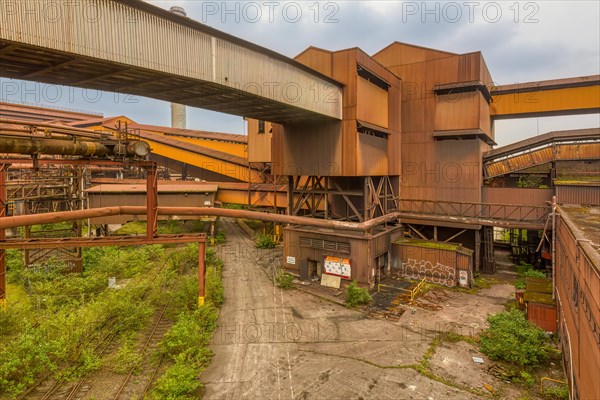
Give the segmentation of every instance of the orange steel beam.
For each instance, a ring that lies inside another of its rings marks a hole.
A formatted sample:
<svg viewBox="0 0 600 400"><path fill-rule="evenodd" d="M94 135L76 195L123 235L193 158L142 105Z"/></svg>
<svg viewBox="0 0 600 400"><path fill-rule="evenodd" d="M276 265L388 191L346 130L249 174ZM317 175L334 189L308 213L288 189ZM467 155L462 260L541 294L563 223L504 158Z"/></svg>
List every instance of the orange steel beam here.
<svg viewBox="0 0 600 400"><path fill-rule="evenodd" d="M183 148L178 148L145 138L142 138L152 147L152 153L171 159L188 164L242 181L262 182L263 178L259 172L253 169L249 169L247 165L243 165L218 159L207 155L203 155ZM185 146L189 146L189 144L181 143Z"/></svg>
<svg viewBox="0 0 600 400"><path fill-rule="evenodd" d="M492 119L524 118L542 116L565 115L600 113L600 75L548 81L533 82L511 85L498 86L491 89L492 99L490 106L490 115Z"/></svg>
<svg viewBox="0 0 600 400"><path fill-rule="evenodd" d="M247 158L248 154L247 148L247 144L226 142L225 141L205 139L201 138L191 138L179 136L169 135L163 133L163 135L176 140L211 149L236 156L240 157Z"/></svg>

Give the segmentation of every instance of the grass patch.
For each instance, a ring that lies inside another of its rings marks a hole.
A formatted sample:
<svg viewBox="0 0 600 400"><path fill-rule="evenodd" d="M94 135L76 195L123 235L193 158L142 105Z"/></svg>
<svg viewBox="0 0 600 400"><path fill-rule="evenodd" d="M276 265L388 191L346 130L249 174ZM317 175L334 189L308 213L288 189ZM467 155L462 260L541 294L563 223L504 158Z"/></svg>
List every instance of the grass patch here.
<svg viewBox="0 0 600 400"><path fill-rule="evenodd" d="M407 238L400 238L394 241L395 244L399 244L408 245L425 248L446 250L455 251L462 249L462 245L454 243L442 242L431 241L419 239Z"/></svg>

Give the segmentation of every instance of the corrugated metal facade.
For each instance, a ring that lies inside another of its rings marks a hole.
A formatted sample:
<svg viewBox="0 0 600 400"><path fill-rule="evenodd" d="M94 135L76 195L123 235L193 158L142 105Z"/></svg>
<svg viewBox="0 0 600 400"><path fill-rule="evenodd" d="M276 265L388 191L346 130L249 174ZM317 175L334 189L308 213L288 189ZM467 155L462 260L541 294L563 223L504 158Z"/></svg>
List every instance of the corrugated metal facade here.
<svg viewBox="0 0 600 400"><path fill-rule="evenodd" d="M482 202L485 203L502 204L540 206L546 206L546 201L551 201L554 194L554 190L549 188L547 189L527 188L487 187L483 186L482 189Z"/></svg>
<svg viewBox="0 0 600 400"><path fill-rule="evenodd" d="M575 204L596 205L600 205L600 186L580 186L558 185L556 188L557 203L562 204Z"/></svg>
<svg viewBox="0 0 600 400"><path fill-rule="evenodd" d="M600 381L598 377L600 366L600 256L565 213L561 209L557 224L557 239L555 259L556 267L556 288L558 307L558 324L566 371L573 371L574 380L570 382L571 391L577 394L574 398L587 399L600 399Z"/></svg>

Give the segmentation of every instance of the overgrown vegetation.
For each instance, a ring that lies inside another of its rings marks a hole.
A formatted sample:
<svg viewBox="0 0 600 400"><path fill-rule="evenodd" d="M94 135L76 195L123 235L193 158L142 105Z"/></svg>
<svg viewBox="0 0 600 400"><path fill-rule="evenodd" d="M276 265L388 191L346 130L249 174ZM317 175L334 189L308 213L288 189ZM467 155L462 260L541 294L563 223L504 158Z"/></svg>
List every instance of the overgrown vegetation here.
<svg viewBox="0 0 600 400"><path fill-rule="evenodd" d="M198 245L192 244L172 251L169 246L112 247L85 248L83 253L84 273L66 273L68 265L57 259L45 259L43 265L25 269L21 252L13 250L7 252L9 313L0 312L0 397L15 397L41 377L47 374L54 379L76 379L104 366L118 373L140 372L143 358L138 353L141 330L146 327L155 311L170 301L180 310L185 310L177 319L176 327L163 348L166 356L175 362L156 387L164 393L156 398L184 398L177 393L198 387L197 372L206 366L211 355L207 345L216 325L217 309L223 302L223 287L221 279L222 262L215 256L214 248L207 247L206 305L198 310L198 287L196 271L197 267ZM161 233L175 233L205 230L205 222L183 223L176 221L165 221L161 226ZM102 358L99 351L105 343L114 341L120 344L118 350ZM186 349L179 351L173 344L182 337L186 338ZM119 285L117 289L108 289L108 277L115 277ZM129 226L130 232L145 231L145 223ZM169 382L175 382L179 392L168 393ZM225 234L219 233L215 241L221 244L225 239ZM189 377L187 389L182 379L185 375ZM33 230L47 230L46 225Z"/></svg>
<svg viewBox="0 0 600 400"><path fill-rule="evenodd" d="M527 320L522 312L518 310L513 310L492 315L487 318L490 327L481 333L480 338L480 345L481 351L493 360L499 360L514 364L520 367L534 367L542 364L549 359L550 351L549 343L544 331Z"/></svg>
<svg viewBox="0 0 600 400"><path fill-rule="evenodd" d="M544 389L543 394L544 399L555 400L568 400L569 396L568 385L564 384L560 384L558 385L550 386Z"/></svg>
<svg viewBox="0 0 600 400"><path fill-rule="evenodd" d="M294 284L293 283L294 279L295 279L293 275L285 272L283 270L279 270L275 276L275 282L277 286L281 288L286 290L294 288Z"/></svg>
<svg viewBox="0 0 600 400"><path fill-rule="evenodd" d="M101 363L95 350L98 344L117 335L128 335L141 329L148 321L153 311L152 303L147 300L151 291L161 289L153 281L157 278L157 274L140 274L127 285L127 290L105 290L95 293L99 287L96 283L101 281L106 285L105 274L98 272L113 266L91 265L88 278L95 284L85 283L86 276L68 275L61 275L54 272L40 272L20 271L16 279L24 279L38 290L37 294L43 293L42 301L32 304L15 305L16 310L20 308L22 318L16 330L1 332L4 336L0 350L0 386L4 394L14 396L33 383L39 374L48 372L56 375L57 379L68 379L82 376L100 367ZM95 291L78 293L81 289L77 285ZM51 278L56 282L56 288L53 287ZM74 291L77 296L68 296ZM134 249L126 252L135 253ZM67 292L64 296L60 291Z"/></svg>
<svg viewBox="0 0 600 400"><path fill-rule="evenodd" d="M346 288L346 305L349 307L354 308L358 306L358 305L367 304L372 301L371 297L368 290L366 288L362 288L357 285L356 281L353 280Z"/></svg>
<svg viewBox="0 0 600 400"><path fill-rule="evenodd" d="M517 182L517 186L520 188L538 188L542 183L542 178L538 176L530 174L523 174L525 175L520 175Z"/></svg>
<svg viewBox="0 0 600 400"><path fill-rule="evenodd" d="M167 220L158 221L158 234L176 234L191 233L206 232L207 230L208 222L199 220L189 221ZM122 235L142 235L146 233L146 221L134 221L126 224L116 231L115 234Z"/></svg>
<svg viewBox="0 0 600 400"><path fill-rule="evenodd" d="M544 272L534 269L532 265L524 262L521 262L519 266L517 266L517 272L519 277L515 283L516 289L526 289L526 278L541 278L543 279L548 278Z"/></svg>
<svg viewBox="0 0 600 400"><path fill-rule="evenodd" d="M176 297L179 303L184 305L183 310L177 317L176 323L165 335L160 344L160 351L163 356L171 360L172 364L156 382L152 392L152 399L197 399L195 393L202 385L197 376L208 366L213 355L208 346L217 326L218 308L223 302L223 287L221 278L222 262L215 256L213 248L209 248L207 252L206 293L206 303L200 308L196 308L197 294L197 281L191 279L184 281L177 291Z"/></svg>
<svg viewBox="0 0 600 400"><path fill-rule="evenodd" d="M273 238L271 235L259 234L258 233L255 240L255 244L257 248L264 249L271 249L276 247L277 243Z"/></svg>

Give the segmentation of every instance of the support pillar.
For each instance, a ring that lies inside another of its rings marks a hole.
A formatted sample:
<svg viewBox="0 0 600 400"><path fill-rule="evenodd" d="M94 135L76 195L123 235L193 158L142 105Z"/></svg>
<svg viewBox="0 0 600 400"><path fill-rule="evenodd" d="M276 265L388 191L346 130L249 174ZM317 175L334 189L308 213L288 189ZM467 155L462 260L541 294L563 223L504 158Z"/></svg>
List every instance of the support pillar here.
<svg viewBox="0 0 600 400"><path fill-rule="evenodd" d="M153 166L146 168L147 176L147 216L146 220L147 224L147 239L152 240L157 235L158 227L158 212L157 169L155 164Z"/></svg>
<svg viewBox="0 0 600 400"><path fill-rule="evenodd" d="M0 248L0 312L6 311L6 251ZM3 163L0 167L0 218L6 217L7 192L6 191L6 172L9 166ZM5 233L5 229L0 229L0 240L5 240L6 236Z"/></svg>
<svg viewBox="0 0 600 400"><path fill-rule="evenodd" d="M205 249L206 245L205 242L199 242L198 245L198 307L204 306L205 300L205 276L206 272L205 263Z"/></svg>
<svg viewBox="0 0 600 400"><path fill-rule="evenodd" d="M291 176L288 176L287 193L288 201L287 211L287 215L293 215L294 213L294 176L289 175Z"/></svg>
<svg viewBox="0 0 600 400"><path fill-rule="evenodd" d="M475 265L475 272L479 274L481 267L480 268L481 259L481 252L480 254L481 246L481 241L480 230L476 230L474 231L475 237L475 251L474 255Z"/></svg>

